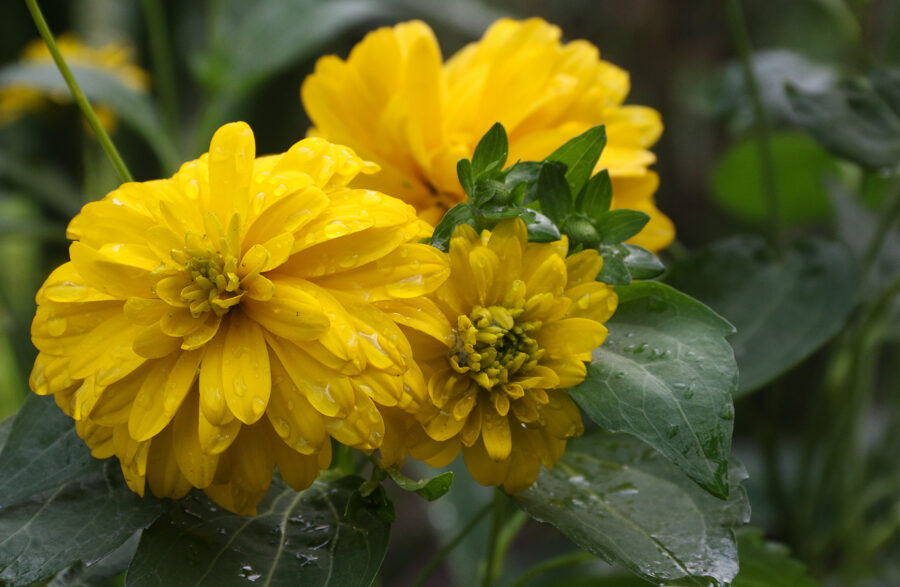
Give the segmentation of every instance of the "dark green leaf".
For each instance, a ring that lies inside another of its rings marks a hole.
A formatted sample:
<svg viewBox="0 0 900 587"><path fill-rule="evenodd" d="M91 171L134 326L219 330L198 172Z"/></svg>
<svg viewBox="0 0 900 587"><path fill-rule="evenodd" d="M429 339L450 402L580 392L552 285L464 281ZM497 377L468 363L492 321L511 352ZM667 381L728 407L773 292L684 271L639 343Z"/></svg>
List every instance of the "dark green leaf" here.
<svg viewBox="0 0 900 587"><path fill-rule="evenodd" d="M139 93L127 87L111 74L99 69L70 64L70 69L87 98L93 103L98 103L106 106L113 110L121 120L140 134L152 148L165 168L174 170L180 163L180 157L174 145L164 129L153 103L147 95ZM51 95L70 95L64 80L53 63L18 63L3 67L0 71L0 88L19 85L33 87Z"/></svg>
<svg viewBox="0 0 900 587"><path fill-rule="evenodd" d="M871 87L865 80L849 80L826 92L806 92L789 87L795 122L813 134L816 139L832 152L870 168L893 166L900 162L900 118Z"/></svg>
<svg viewBox="0 0 900 587"><path fill-rule="evenodd" d="M393 481L400 487L406 491L414 492L429 501L433 501L445 495L450 489L453 482L454 475L452 471L445 472L433 477L419 480L413 480L407 477L396 467L389 467L387 472Z"/></svg>
<svg viewBox="0 0 900 587"><path fill-rule="evenodd" d="M734 415L732 393L736 390L738 373L732 350L725 338L734 331L730 324L701 303L661 283L640 282L616 288L620 306L608 323L609 334L605 343L595 351L585 381L571 391L571 395L592 420L607 430L627 432L644 440L673 462L705 489L720 497L728 496L728 464Z"/></svg>
<svg viewBox="0 0 900 587"><path fill-rule="evenodd" d="M445 213L433 232L431 244L439 249L448 251L449 241L452 236L453 231L459 224L468 224L473 226L477 226L477 217L475 208L469 203L464 202L456 205Z"/></svg>
<svg viewBox="0 0 900 587"><path fill-rule="evenodd" d="M554 164L547 164L542 166L537 182L536 189L537 198L540 203L542 213L559 225L572 212L573 208L572 196L565 177L566 171L564 165Z"/></svg>
<svg viewBox="0 0 900 587"><path fill-rule="evenodd" d="M474 180L471 163L468 159L460 159L457 163L457 174L461 185L466 193L470 196L472 196L474 192Z"/></svg>
<svg viewBox="0 0 900 587"><path fill-rule="evenodd" d="M1 454L9 435L13 420L15 416L11 416L1 421L0 422L0 452Z"/></svg>
<svg viewBox="0 0 900 587"><path fill-rule="evenodd" d="M508 139L504 127L499 122L494 124L482 138L477 145L471 160L472 171L476 180L481 177L494 171L502 170L506 162L508 154Z"/></svg>
<svg viewBox="0 0 900 587"><path fill-rule="evenodd" d="M599 432L570 443L562 459L552 470L543 472L534 487L516 496L523 508L536 519L551 523L578 545L594 554L623 565L633 572L657 584L703 586L728 584L738 571L734 529L749 519L749 507L741 482L746 476L741 467L732 466L729 477L731 498L727 501L718 499L703 491L657 453L635 438L625 435Z"/></svg>
<svg viewBox="0 0 900 587"><path fill-rule="evenodd" d="M528 234L528 240L531 242L552 242L560 239L561 237L559 230L551 220L542 214L532 210L528 210L527 212L520 215L526 223ZM530 213L530 218L525 217Z"/></svg>
<svg viewBox="0 0 900 587"><path fill-rule="evenodd" d="M731 587L819 587L820 584L807 574L804 565L791 557L788 548L778 543L765 541L761 530L753 528L746 528L738 533L740 570Z"/></svg>
<svg viewBox="0 0 900 587"><path fill-rule="evenodd" d="M608 170L604 169L591 178L579 194L576 205L576 209L592 217L598 217L609 210L612 198L612 186Z"/></svg>
<svg viewBox="0 0 900 587"><path fill-rule="evenodd" d="M346 477L332 482L317 481L308 489L298 493L277 480L259 506L257 517L242 517L224 511L199 492L192 493L169 511L144 533L126 578L127 587L164 586L243 586L255 582L269 586L369 586L377 574L386 551L390 525L367 507L355 507L346 518L347 503L363 481L357 477Z"/></svg>
<svg viewBox="0 0 900 587"><path fill-rule="evenodd" d="M597 277L597 280L612 285L627 285L631 283L632 279L631 273L625 263L625 260L629 253L628 249L622 244L614 245L599 245L598 250L603 258L603 265L600 273Z"/></svg>
<svg viewBox="0 0 900 587"><path fill-rule="evenodd" d="M823 176L837 172L837 166L831 156L811 138L795 132L780 132L772 135L770 141L775 169L775 177L778 200L778 212L781 218L792 224L801 224L822 220L828 216L830 208L822 183ZM768 221L766 185L760 171L759 146L758 139L750 138L731 147L718 162L712 177L712 192L716 202L728 212L745 221L762 225Z"/></svg>
<svg viewBox="0 0 900 587"><path fill-rule="evenodd" d="M604 244L618 244L637 234L647 223L650 218L646 213L634 210L622 209L615 209L604 214L595 220L594 225L600 236L600 242Z"/></svg>
<svg viewBox="0 0 900 587"><path fill-rule="evenodd" d="M490 178L483 178L476 181L472 196L469 200L473 205L479 208L487 206L506 206L510 204L511 194L502 181Z"/></svg>
<svg viewBox="0 0 900 587"><path fill-rule="evenodd" d="M740 392L745 393L765 385L807 357L837 333L855 304L860 278L858 267L846 249L839 244L816 238L809 238L794 243L779 260L758 237L737 236L714 243L675 265L667 279L669 283L709 305L736 326L737 334L730 339L740 368Z"/></svg>
<svg viewBox="0 0 900 587"><path fill-rule="evenodd" d="M557 161L566 165L567 171L565 176L570 188L570 194L579 194L593 172L607 141L605 125L600 125L594 127L570 140L556 150L545 159L549 161Z"/></svg>
<svg viewBox="0 0 900 587"><path fill-rule="evenodd" d="M519 161L506 170L505 182L507 189L512 190L521 184L535 183L538 179L541 169L545 163L532 161Z"/></svg>
<svg viewBox="0 0 900 587"><path fill-rule="evenodd" d="M88 566L79 561L56 574L46 587L97 587L105 585L111 587L117 584L113 582L115 578L125 573L138 545L140 538L140 532L136 532L118 548L100 560Z"/></svg>
<svg viewBox="0 0 900 587"><path fill-rule="evenodd" d="M624 244L623 246L627 249L628 253L624 260L624 264L628 269L634 279L651 279L660 275L665 271L665 267L659 258L649 251L636 245Z"/></svg>
<svg viewBox="0 0 900 587"><path fill-rule="evenodd" d="M138 530L151 524L163 510L162 502L151 497L142 499L126 487L117 460L100 461L92 458L88 449L75 434L72 421L60 413L52 399L31 396L15 419L0 457L0 502L0 583L7 582L11 585L26 585L48 578L79 560L88 566L116 549ZM16 465L22 468L20 472L14 473Z"/></svg>

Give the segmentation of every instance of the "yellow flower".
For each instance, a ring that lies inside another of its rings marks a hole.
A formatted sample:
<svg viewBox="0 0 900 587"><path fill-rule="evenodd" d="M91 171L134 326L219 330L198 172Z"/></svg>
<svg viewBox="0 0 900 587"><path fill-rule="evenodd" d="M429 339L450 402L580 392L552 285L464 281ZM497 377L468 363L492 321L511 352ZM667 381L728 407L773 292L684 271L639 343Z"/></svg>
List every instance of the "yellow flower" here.
<svg viewBox="0 0 900 587"><path fill-rule="evenodd" d="M125 184L98 202L87 204L69 226L71 260L52 272L40 290L31 336L39 352L29 383L36 394L54 394L57 404L76 421L76 429L98 458L117 456L130 489L142 495L146 480L155 495L177 498L195 486L231 512L252 513L266 491L275 465L287 483L297 489L308 486L331 459L331 438L366 451L380 446L385 427L376 405L406 407L412 390L425 388L419 372L407 368L411 351L399 328L373 303L420 296L433 290L450 273L444 255L432 247L415 243L431 229L422 223L411 206L378 192L346 187L356 175L377 170L348 149L316 138L302 140L282 155L256 158L253 133L245 123L233 123L218 129L208 154L185 164L171 179Z"/></svg>
<svg viewBox="0 0 900 587"><path fill-rule="evenodd" d="M304 105L315 126L310 133L349 145L384 169L377 175L365 178L365 185L394 195L414 205L425 220L436 224L443 212L466 197L456 177L456 161L471 156L478 141L495 122L500 121L509 133L510 161L543 159L566 141L595 125L605 124L609 140L596 169L608 168L613 179L614 207L627 207L649 213L651 222L631 242L655 251L667 246L675 236L672 222L657 209L653 200L658 178L646 168L656 161L650 149L662 132L659 113L644 106L622 105L629 89L628 73L599 58L598 49L584 40L560 44L560 29L536 18L520 22L504 19L491 26L481 40L462 49L444 64L434 34L426 24L416 21L374 31L355 47L346 61L330 55L319 59L314 73L305 80L301 92Z"/></svg>
<svg viewBox="0 0 900 587"><path fill-rule="evenodd" d="M412 456L437 467L447 464L462 450L468 470L483 485L501 485L512 494L533 484L542 464L549 469L561 458L567 439L584 431L579 410L565 390L582 382L586 374L585 362L608 335L604 323L615 311L618 296L606 285L595 280L604 262L596 250L586 250L567 257L568 241L528 244L525 225L519 218L499 223L492 233L485 231L480 236L468 225L457 227L450 244L451 277L432 294L416 300L393 300L376 303L401 324L413 348L414 357L427 382L427 393L414 396L417 423L393 409L382 455L388 463L401 462L407 449Z"/></svg>
<svg viewBox="0 0 900 587"><path fill-rule="evenodd" d="M131 48L121 43L108 43L99 47L93 47L82 44L73 34L62 34L57 40L57 45L69 65L101 70L113 76L128 88L138 92L145 92L149 85L149 75L134 63L134 57ZM71 98L67 90L61 94L48 96L36 88L26 85L17 84L0 89L0 125L11 123L30 111L38 109L44 102L45 98L50 98L58 102L69 102ZM34 40L23 50L20 64L53 64L52 56L42 40ZM105 108L99 107L95 109L100 121L108 131L114 129L116 124L115 114Z"/></svg>

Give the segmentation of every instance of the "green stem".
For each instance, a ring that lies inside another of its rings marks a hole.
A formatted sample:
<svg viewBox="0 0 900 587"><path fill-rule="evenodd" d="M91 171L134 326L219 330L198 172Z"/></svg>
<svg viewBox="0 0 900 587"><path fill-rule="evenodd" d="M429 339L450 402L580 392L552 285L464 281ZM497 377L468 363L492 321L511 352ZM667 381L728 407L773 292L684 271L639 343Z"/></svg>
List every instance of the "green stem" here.
<svg viewBox="0 0 900 587"><path fill-rule="evenodd" d="M745 84L753 104L755 128L757 134L760 163L760 169L765 195L771 244L780 252L781 248L781 225L774 160L771 145L771 129L759 86L753 67L751 42L741 8L738 0L726 0L725 5L726 14L733 41L741 62Z"/></svg>
<svg viewBox="0 0 900 587"><path fill-rule="evenodd" d="M100 123L95 113L71 72L61 53L38 5L36 0L25 0L27 6L39 32L47 46L59 70L67 84L76 102L116 170L122 182L131 182L133 179L128 169L105 129Z"/></svg>
<svg viewBox="0 0 900 587"><path fill-rule="evenodd" d="M174 136L177 129L178 117L178 101L174 62L171 50L171 45L166 24L165 12L160 0L143 0L142 4L147 26L149 40L157 86L165 115L165 121L170 134Z"/></svg>
<svg viewBox="0 0 900 587"><path fill-rule="evenodd" d="M499 541L500 531L502 523L506 497L499 489L495 489L492 505L492 521L485 558L484 571L482 582L482 587L490 587L494 584L496 563Z"/></svg>
<svg viewBox="0 0 900 587"><path fill-rule="evenodd" d="M900 215L900 179L895 179L888 194L886 210L881 216L875 233L866 248L862 262L864 277L872 269L891 227Z"/></svg>
<svg viewBox="0 0 900 587"><path fill-rule="evenodd" d="M548 572L558 569L577 565L597 560L596 557L586 552L578 552L553 558L543 562L533 567L518 577L509 587L523 587L528 583L538 577Z"/></svg>
<svg viewBox="0 0 900 587"><path fill-rule="evenodd" d="M457 534L457 535L441 548L427 563L413 584L413 587L422 587L434 571L443 561L485 517L494 504L492 502L487 504L476 513Z"/></svg>

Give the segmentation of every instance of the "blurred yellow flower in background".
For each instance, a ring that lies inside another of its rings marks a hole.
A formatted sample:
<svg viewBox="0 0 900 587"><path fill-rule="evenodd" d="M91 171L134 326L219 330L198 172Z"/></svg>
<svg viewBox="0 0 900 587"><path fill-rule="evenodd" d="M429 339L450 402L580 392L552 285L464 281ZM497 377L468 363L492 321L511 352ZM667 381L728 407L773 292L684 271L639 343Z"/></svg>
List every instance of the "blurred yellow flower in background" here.
<svg viewBox="0 0 900 587"><path fill-rule="evenodd" d="M448 275L448 263L441 251L416 242L431 230L408 204L374 191L346 187L357 174L378 170L346 148L315 137L300 141L284 154L256 158L253 132L244 122L222 126L213 137L208 154L184 164L171 179L125 184L100 201L87 204L69 225L70 259L50 275L37 295L38 309L32 325L32 339L39 352L29 381L36 394L54 394L57 404L76 421L76 429L98 458L117 456L130 489L143 495L146 480L155 495L176 498L197 486L227 510L251 514L268 489L275 465L288 484L299 490L308 486L331 460L331 437L352 447L371 451L381 444L385 425L376 404L404 408L425 389L419 371L408 367L412 351L396 324L373 303L417 297L434 290Z"/></svg>
<svg viewBox="0 0 900 587"><path fill-rule="evenodd" d="M57 39L57 45L70 66L81 67L99 70L111 75L128 88L137 92L146 92L149 86L149 74L135 64L133 50L125 44L114 42L95 47L85 45L72 33L60 35ZM72 100L68 90L50 95L39 89L21 82L0 88L0 125L11 123L29 112L39 109L48 98L63 104ZM28 44L22 53L18 65L43 64L54 66L52 57L44 42L39 39ZM107 130L113 130L116 125L116 117L111 111L101 106L95 108L98 118Z"/></svg>
<svg viewBox="0 0 900 587"><path fill-rule="evenodd" d="M480 235L468 225L458 226L450 243L451 277L433 293L420 299L390 300L376 303L402 326L412 346L415 360L427 383L427 395L418 395L415 421L397 410L390 413L387 437L381 450L386 463L401 463L406 453L435 466L445 466L462 450L469 472L483 485L502 485L509 494L524 490L537 479L541 464L550 469L562 456L567 439L583 432L580 411L565 389L583 382L592 351L602 344L608 332L604 324L616 310L617 296L609 286L595 280L604 262L596 250L586 250L567 257L567 239L551 243L528 243L525 224L519 219L502 221L493 232L485 231Z"/></svg>
<svg viewBox="0 0 900 587"><path fill-rule="evenodd" d="M659 178L646 168L656 161L650 149L663 131L659 114L651 108L622 104L629 90L628 72L600 59L597 48L584 40L561 44L560 29L536 18L520 22L504 19L491 26L480 41L472 43L444 62L433 32L425 23L414 21L370 32L351 52L346 61L332 55L321 58L301 89L302 101L315 127L309 133L352 146L365 158L382 165L382 172L364 179L364 186L385 191L414 205L426 221L437 223L444 211L466 198L455 173L457 160L471 157L478 141L496 121L503 124L509 135L510 161L543 159L566 141L596 125L605 124L609 140L596 169L609 169L613 182L613 206L644 211L652 217L642 232L629 241L657 252L674 239L673 223L655 207L654 195Z"/></svg>

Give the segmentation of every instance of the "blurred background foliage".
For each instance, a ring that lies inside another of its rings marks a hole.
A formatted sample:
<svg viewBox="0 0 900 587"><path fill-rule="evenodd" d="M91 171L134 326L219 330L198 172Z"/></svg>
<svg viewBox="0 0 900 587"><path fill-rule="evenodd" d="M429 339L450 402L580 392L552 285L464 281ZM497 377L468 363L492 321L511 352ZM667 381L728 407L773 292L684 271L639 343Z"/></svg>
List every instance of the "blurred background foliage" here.
<svg viewBox="0 0 900 587"><path fill-rule="evenodd" d="M765 182L761 179L754 112L720 0L559 0L289 0L237 1L44 0L42 7L54 32L72 31L90 45L119 39L133 45L138 64L152 73L150 95L137 94L100 79L85 84L88 96L106 102L121 118L113 137L137 181L171 174L179 162L198 156L219 124L242 118L254 127L259 153L280 152L304 135L309 124L299 100L299 85L321 54L344 54L372 28L412 18L423 18L436 29L445 57L475 38L498 16L541 16L561 27L567 39L584 38L598 45L604 58L631 72L631 102L660 110L667 129L655 149L660 176L659 207L675 220L679 241L663 256L670 266L701 263L689 252L735 233L766 233ZM877 323L809 325L810 343L783 365L794 369L737 402L735 453L747 465L754 525L766 531L742 536L741 563L771 572L771 582L736 585L815 585L772 539L785 543L817 578L834 585L900 585L900 468L897 457L900 441L900 320L894 291ZM900 0L768 0L746 3L744 9L755 53L753 63L770 123L778 202L786 235L820 234L842 241L869 269L860 298L872 297L900 271L900 234L888 225L879 255L865 249L891 195L900 154L900 94L871 89L900 88L882 68L900 65ZM34 294L48 271L66 258L65 224L83 203L101 197L117 184L117 177L71 102L60 101L0 127L0 419L14 412L23 398L34 353L28 337ZM460 474L448 497L431 505L398 493L400 513L383 573L383 585L410 584L424 563L491 494ZM0 86L27 79L52 87L53 77L17 62L24 47L38 36L23 2L0 2ZM514 578L537 559L574 552L567 540L518 513L522 532L517 534L503 573ZM602 562L575 557L567 564L528 585L640 585ZM469 585L477 576L487 525L483 524L433 575L429 585ZM785 262L798 307L826 296L814 278ZM735 241L734 271L737 282L756 259L746 241ZM823 311L849 313L855 291L830 291L835 301ZM783 275L758 277L757 296L786 281ZM812 352L833 336L855 339L850 358L838 342ZM777 361L781 342L762 340ZM676 272L676 282L703 279Z"/></svg>

